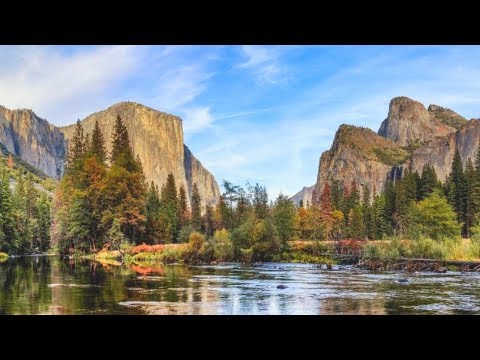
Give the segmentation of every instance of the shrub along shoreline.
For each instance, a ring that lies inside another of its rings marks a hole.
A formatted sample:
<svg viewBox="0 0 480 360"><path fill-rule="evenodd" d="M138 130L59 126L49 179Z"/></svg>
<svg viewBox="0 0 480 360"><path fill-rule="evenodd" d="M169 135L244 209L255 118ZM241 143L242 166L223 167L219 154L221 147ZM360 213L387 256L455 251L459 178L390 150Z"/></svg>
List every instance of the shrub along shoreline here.
<svg viewBox="0 0 480 360"><path fill-rule="evenodd" d="M204 235L195 232L190 235L188 243L178 244L141 245L125 247L121 250L108 250L104 249L97 253L84 256L85 258L102 262L107 261L116 261L120 264L154 264L158 263L213 264L221 262L239 262L243 263L262 262L283 262L325 264L329 269L332 264L348 263L372 270L389 270L435 271L442 269L441 264L457 263L457 270L468 271L480 271L480 241L473 239L463 239L459 238L436 240L424 237L414 240L401 239L394 237L383 240L368 241L364 240L320 241L290 241L287 249L267 259L259 259L254 257L254 251L236 251L232 245L226 230L219 230L208 241ZM421 266L411 265L414 263L425 263ZM455 271L455 266L451 265L450 269Z"/></svg>

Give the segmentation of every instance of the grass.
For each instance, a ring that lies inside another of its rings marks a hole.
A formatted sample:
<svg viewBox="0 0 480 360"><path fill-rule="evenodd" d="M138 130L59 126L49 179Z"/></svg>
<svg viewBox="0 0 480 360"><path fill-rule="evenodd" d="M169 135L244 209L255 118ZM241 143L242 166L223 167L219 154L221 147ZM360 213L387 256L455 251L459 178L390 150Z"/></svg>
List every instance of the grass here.
<svg viewBox="0 0 480 360"><path fill-rule="evenodd" d="M480 261L480 242L469 239L452 239L434 240L426 237L422 237L417 240L401 240L397 238L391 238L384 241L369 241L364 248L364 256L368 258L376 258L393 260L400 258L416 258L442 260L471 261Z"/></svg>
<svg viewBox="0 0 480 360"><path fill-rule="evenodd" d="M114 261L115 262L122 261L127 264L136 263L145 263L149 264L156 263L171 263L183 261L184 255L186 250L187 244L166 244L164 245L156 245L152 246L146 245L141 245L127 249L123 254L117 250L112 251L103 249L97 253L83 256L85 258L102 262Z"/></svg>

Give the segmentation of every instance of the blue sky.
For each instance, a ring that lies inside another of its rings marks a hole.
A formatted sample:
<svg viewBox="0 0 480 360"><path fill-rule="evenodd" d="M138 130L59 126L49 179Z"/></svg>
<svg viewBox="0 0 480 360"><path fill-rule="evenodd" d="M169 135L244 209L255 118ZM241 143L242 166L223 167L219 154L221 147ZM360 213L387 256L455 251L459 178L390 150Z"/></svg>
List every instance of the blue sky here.
<svg viewBox="0 0 480 360"><path fill-rule="evenodd" d="M31 108L40 116L57 125L66 125L120 101L134 101L182 117L186 144L220 183L225 179L241 184L258 182L267 186L272 198L282 192L291 196L305 185L312 185L316 179L319 158L322 152L330 147L336 130L340 124L345 123L369 127L376 131L387 114L390 98L401 95L410 97L428 105L433 103L451 108L467 118L480 117L480 47L476 46L0 46L0 104L10 108Z"/></svg>

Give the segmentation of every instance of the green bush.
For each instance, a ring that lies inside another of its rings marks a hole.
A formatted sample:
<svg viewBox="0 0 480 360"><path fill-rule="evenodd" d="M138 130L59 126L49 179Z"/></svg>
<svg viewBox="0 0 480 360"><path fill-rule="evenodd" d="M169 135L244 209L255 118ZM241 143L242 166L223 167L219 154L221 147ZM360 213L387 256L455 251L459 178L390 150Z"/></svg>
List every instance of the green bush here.
<svg viewBox="0 0 480 360"><path fill-rule="evenodd" d="M183 227L182 227L179 233L178 240L179 243L187 243L189 240L190 234L194 232L194 228L192 226L188 225Z"/></svg>
<svg viewBox="0 0 480 360"><path fill-rule="evenodd" d="M233 260L234 251L232 242L230 238L230 234L227 229L216 230L212 239L215 259L219 261L229 261Z"/></svg>

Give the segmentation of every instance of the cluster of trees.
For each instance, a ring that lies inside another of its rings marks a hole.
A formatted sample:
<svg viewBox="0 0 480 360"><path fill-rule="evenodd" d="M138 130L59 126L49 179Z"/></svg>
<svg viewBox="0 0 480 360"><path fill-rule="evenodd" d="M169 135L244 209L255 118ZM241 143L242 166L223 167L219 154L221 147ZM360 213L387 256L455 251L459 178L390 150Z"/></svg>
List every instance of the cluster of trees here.
<svg viewBox="0 0 480 360"><path fill-rule="evenodd" d="M459 152L456 151L449 176L444 185L438 180L434 167L427 164L423 168L421 174L407 169L401 178L387 181L382 192L374 197L373 202L370 201L370 189L364 188L362 200L355 182L341 191L337 182L326 184L322 190L319 206L302 207L298 210L300 238L315 238L318 233L329 239L350 238L380 239L385 236L416 237L424 235L434 238L461 236L468 237L478 232L480 220L480 150L474 163L468 158L464 168ZM317 217L319 221L307 221Z"/></svg>
<svg viewBox="0 0 480 360"><path fill-rule="evenodd" d="M0 157L0 252L18 254L45 251L49 248L50 242L50 199L45 190L39 190L35 187L35 183L33 175L26 171L21 171L15 167L11 154L8 158ZM10 186L12 178L15 183L13 191L11 190Z"/></svg>
<svg viewBox="0 0 480 360"><path fill-rule="evenodd" d="M125 242L139 243L144 239L146 215L145 214L146 188L143 170L139 159L134 157L127 130L120 117L117 117L112 136L112 150L108 157L103 136L97 122L92 133L84 135L82 124L78 121L69 147L64 176L57 187L53 201L51 234L53 243L62 254L71 251L96 251L97 247L109 246L118 247Z"/></svg>

